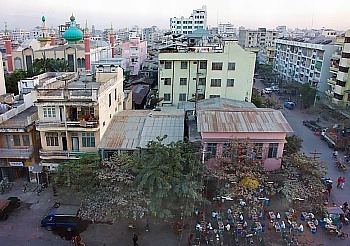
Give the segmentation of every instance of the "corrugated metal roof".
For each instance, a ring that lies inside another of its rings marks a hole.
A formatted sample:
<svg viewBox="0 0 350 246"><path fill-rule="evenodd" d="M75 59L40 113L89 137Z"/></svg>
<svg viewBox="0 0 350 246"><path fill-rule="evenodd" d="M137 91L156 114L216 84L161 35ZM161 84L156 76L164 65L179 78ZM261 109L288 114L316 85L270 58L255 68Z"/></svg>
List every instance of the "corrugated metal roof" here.
<svg viewBox="0 0 350 246"><path fill-rule="evenodd" d="M106 130L101 140L99 145L99 149L110 149L114 150L123 149L135 149L139 146L139 142L146 116L152 111L150 110L127 110L119 112L114 116Z"/></svg>
<svg viewBox="0 0 350 246"><path fill-rule="evenodd" d="M165 108L161 108L161 111L145 110L127 110L119 112L114 116L100 142L99 149L107 149L111 150L126 149L130 150L135 149L138 147L145 147L149 141L155 140L158 136L162 137L165 135L169 136L162 143L167 144L173 141L183 140L184 134L184 119L185 115L184 110L167 107Z"/></svg>
<svg viewBox="0 0 350 246"><path fill-rule="evenodd" d="M201 132L293 132L293 130L288 123L281 112L273 109L257 108L244 109L242 108L236 108L236 109L221 111L223 110L215 109L199 110L197 113L197 117L198 131Z"/></svg>

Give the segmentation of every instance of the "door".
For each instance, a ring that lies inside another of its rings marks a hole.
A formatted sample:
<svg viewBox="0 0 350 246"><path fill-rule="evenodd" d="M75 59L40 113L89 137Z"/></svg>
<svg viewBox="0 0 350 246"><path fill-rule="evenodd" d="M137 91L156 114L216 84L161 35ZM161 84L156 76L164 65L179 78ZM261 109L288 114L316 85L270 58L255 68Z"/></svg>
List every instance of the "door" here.
<svg viewBox="0 0 350 246"><path fill-rule="evenodd" d="M59 107L60 115L60 121L65 121L64 108L63 107Z"/></svg>
<svg viewBox="0 0 350 246"><path fill-rule="evenodd" d="M67 151L67 138L64 136L62 136L62 140L63 150L66 151Z"/></svg>
<svg viewBox="0 0 350 246"><path fill-rule="evenodd" d="M79 141L78 137L72 137L72 150L75 151L79 151Z"/></svg>
<svg viewBox="0 0 350 246"><path fill-rule="evenodd" d="M7 147L8 149L12 149L11 138L11 136L10 135L6 135L6 141Z"/></svg>

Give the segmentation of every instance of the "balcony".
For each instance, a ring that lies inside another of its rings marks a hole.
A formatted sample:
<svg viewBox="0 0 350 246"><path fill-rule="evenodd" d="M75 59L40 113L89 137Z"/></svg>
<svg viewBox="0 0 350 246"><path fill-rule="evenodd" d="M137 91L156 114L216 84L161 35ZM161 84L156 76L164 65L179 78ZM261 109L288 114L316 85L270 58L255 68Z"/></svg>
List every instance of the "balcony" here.
<svg viewBox="0 0 350 246"><path fill-rule="evenodd" d="M53 90L49 90L41 89L39 90L38 91L37 98L38 102L43 101L65 101L69 100L82 101L97 101L97 90L90 90L92 89L86 90L82 89L78 90L59 90L61 89Z"/></svg>
<svg viewBox="0 0 350 246"><path fill-rule="evenodd" d="M99 127L99 122L96 120L87 121L83 120L71 121L42 121L38 120L36 123L37 129L38 131L45 129L56 130L61 131L65 129L67 127L68 132L70 130L78 131L79 129L76 128L90 128L95 130L97 129L94 129Z"/></svg>
<svg viewBox="0 0 350 246"><path fill-rule="evenodd" d="M41 160L42 159L78 159L78 155L81 155L87 153L82 151L77 151L59 150L42 150L42 148L39 152Z"/></svg>
<svg viewBox="0 0 350 246"><path fill-rule="evenodd" d="M334 93L338 94L339 95L344 95L345 88L339 85L335 85L334 89Z"/></svg>
<svg viewBox="0 0 350 246"><path fill-rule="evenodd" d="M327 80L328 84L333 85L337 84L336 83L336 78L332 77Z"/></svg>
<svg viewBox="0 0 350 246"><path fill-rule="evenodd" d="M26 149L16 149L0 148L0 154L1 158L13 158L26 159L30 158L34 151L34 149L32 145L31 147L30 147Z"/></svg>

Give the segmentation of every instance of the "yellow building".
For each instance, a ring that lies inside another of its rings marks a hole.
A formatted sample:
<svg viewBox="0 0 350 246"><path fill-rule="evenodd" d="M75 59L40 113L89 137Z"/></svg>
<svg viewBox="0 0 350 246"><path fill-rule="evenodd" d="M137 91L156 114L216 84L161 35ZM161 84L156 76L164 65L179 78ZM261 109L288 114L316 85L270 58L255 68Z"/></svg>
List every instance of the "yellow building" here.
<svg viewBox="0 0 350 246"><path fill-rule="evenodd" d="M350 30L348 30L343 37L337 37L335 43L338 48L335 53L332 54L331 61L330 71L332 75L328 80L329 89L325 91L327 96L328 95L333 103L338 104L342 106L350 106L350 78L349 74L350 60Z"/></svg>
<svg viewBox="0 0 350 246"><path fill-rule="evenodd" d="M76 159L78 154L97 152L99 143L109 124L114 114L123 110L123 69L116 67L107 72L102 69L97 71L95 78L88 74L80 77L75 73L66 73L60 76L49 79L44 79L36 89L37 95L37 100L35 104L38 108L38 113L37 130L40 134L41 144L40 157L41 161L41 165L55 168L59 164L67 160Z"/></svg>
<svg viewBox="0 0 350 246"><path fill-rule="evenodd" d="M180 46L176 47L176 44L161 49L159 55L159 71L158 75L159 91L159 97L163 98L162 105L176 105L182 102L219 97L244 101L251 101L252 88L255 63L255 54L251 52L246 51L238 45L237 41L228 40L220 45L214 46L197 46L189 47Z"/></svg>

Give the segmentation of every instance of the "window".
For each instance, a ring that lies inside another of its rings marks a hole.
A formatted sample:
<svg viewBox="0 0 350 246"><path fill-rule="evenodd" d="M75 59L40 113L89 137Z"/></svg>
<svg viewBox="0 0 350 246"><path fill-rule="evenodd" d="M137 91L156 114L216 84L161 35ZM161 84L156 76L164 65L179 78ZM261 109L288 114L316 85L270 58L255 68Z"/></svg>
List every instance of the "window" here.
<svg viewBox="0 0 350 246"><path fill-rule="evenodd" d="M229 62L228 65L228 70L235 70L235 62Z"/></svg>
<svg viewBox="0 0 350 246"><path fill-rule="evenodd" d="M187 78L180 78L180 85L187 85Z"/></svg>
<svg viewBox="0 0 350 246"><path fill-rule="evenodd" d="M220 95L210 95L210 98L220 98Z"/></svg>
<svg viewBox="0 0 350 246"><path fill-rule="evenodd" d="M168 94L164 94L164 101L170 101L171 99L171 95L167 93Z"/></svg>
<svg viewBox="0 0 350 246"><path fill-rule="evenodd" d="M179 96L179 101L186 101L186 93L180 93Z"/></svg>
<svg viewBox="0 0 350 246"><path fill-rule="evenodd" d="M255 159L255 158L258 159L262 159L263 147L263 143L255 143L254 145L254 149L252 158Z"/></svg>
<svg viewBox="0 0 350 246"><path fill-rule="evenodd" d="M215 143L208 143L207 145L208 157L211 158L215 157L216 155L217 148L217 144Z"/></svg>
<svg viewBox="0 0 350 246"><path fill-rule="evenodd" d="M270 143L269 146L268 154L268 158L276 158L277 156L278 147L278 143Z"/></svg>
<svg viewBox="0 0 350 246"><path fill-rule="evenodd" d="M115 89L114 92L114 97L116 101L117 98L117 89Z"/></svg>
<svg viewBox="0 0 350 246"><path fill-rule="evenodd" d="M211 79L211 87L221 87L221 79Z"/></svg>
<svg viewBox="0 0 350 246"><path fill-rule="evenodd" d="M181 69L187 69L188 65L188 62L186 61L181 61Z"/></svg>
<svg viewBox="0 0 350 246"><path fill-rule="evenodd" d="M20 136L18 135L13 135L13 142L14 146L20 146Z"/></svg>
<svg viewBox="0 0 350 246"><path fill-rule="evenodd" d="M49 146L59 146L58 143L58 134L57 132L53 132L51 133L47 133L45 134L46 140L46 145Z"/></svg>
<svg viewBox="0 0 350 246"><path fill-rule="evenodd" d="M22 138L23 146L30 146L29 135L22 135Z"/></svg>
<svg viewBox="0 0 350 246"><path fill-rule="evenodd" d="M222 70L223 63L221 62L213 62L212 65L212 70Z"/></svg>
<svg viewBox="0 0 350 246"><path fill-rule="evenodd" d="M170 61L165 61L165 67L163 68L167 69L171 69L172 68L171 63Z"/></svg>
<svg viewBox="0 0 350 246"><path fill-rule="evenodd" d="M171 85L171 78L164 78L164 85Z"/></svg>
<svg viewBox="0 0 350 246"><path fill-rule="evenodd" d="M198 85L204 85L205 87L206 83L206 79L204 78L199 78Z"/></svg>
<svg viewBox="0 0 350 246"><path fill-rule="evenodd" d="M111 94L109 94L109 107L111 107Z"/></svg>
<svg viewBox="0 0 350 246"><path fill-rule="evenodd" d="M233 87L234 85L234 79L227 79L227 87Z"/></svg>
<svg viewBox="0 0 350 246"><path fill-rule="evenodd" d="M95 134L93 133L86 132L85 134L83 131L82 136L82 146L85 147L95 147Z"/></svg>
<svg viewBox="0 0 350 246"><path fill-rule="evenodd" d="M206 69L207 67L207 62L205 61L201 61L200 64L200 69Z"/></svg>
<svg viewBox="0 0 350 246"><path fill-rule="evenodd" d="M56 117L55 108L54 106L44 106L43 109L43 116L46 118L52 117Z"/></svg>

